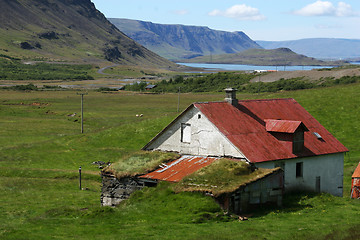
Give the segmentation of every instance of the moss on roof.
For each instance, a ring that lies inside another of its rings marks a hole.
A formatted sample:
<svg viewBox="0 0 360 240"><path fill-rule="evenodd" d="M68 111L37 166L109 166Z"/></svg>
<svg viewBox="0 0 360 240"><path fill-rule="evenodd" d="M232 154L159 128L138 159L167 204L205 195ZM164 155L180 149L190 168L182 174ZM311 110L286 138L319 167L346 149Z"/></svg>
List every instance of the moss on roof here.
<svg viewBox="0 0 360 240"><path fill-rule="evenodd" d="M172 152L168 152L152 151L154 152L146 151L139 151L123 157L118 161L103 169L103 173L109 173L114 175L118 178L129 177L136 177L134 176L145 174L154 170L158 168L161 163L166 163L170 161L178 159L180 156L179 154Z"/></svg>
<svg viewBox="0 0 360 240"><path fill-rule="evenodd" d="M211 192L214 196L218 196L224 193L233 192L239 188L257 180L279 169L257 169L252 172L249 166L246 162L241 161L237 161L223 158L218 160L207 166L182 179L174 188L175 192L189 191Z"/></svg>

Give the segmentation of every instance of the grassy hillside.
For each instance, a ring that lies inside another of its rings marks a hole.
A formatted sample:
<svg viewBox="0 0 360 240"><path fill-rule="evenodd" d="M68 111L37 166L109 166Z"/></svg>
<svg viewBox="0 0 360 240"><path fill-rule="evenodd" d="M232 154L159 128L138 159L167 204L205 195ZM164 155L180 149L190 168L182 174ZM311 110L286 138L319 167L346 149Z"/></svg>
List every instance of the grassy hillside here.
<svg viewBox="0 0 360 240"><path fill-rule="evenodd" d="M97 10L92 2L88 0L0 0L1 7L0 10L0 54L22 59L27 60L57 61L93 62L116 61L123 64L144 65L149 65L159 67L175 67L175 65L154 53L141 46L121 32L107 20L103 14Z"/></svg>
<svg viewBox="0 0 360 240"><path fill-rule="evenodd" d="M186 62L203 63L235 64L252 65L259 65L280 66L303 65L335 66L345 64L345 62L337 61L322 61L302 55L300 55L287 48L280 48L276 49L272 49L268 50L264 49L250 49L239 53L231 54L227 54L197 57L192 59L186 60Z"/></svg>
<svg viewBox="0 0 360 240"><path fill-rule="evenodd" d="M285 197L284 208L263 208L255 211L249 221L239 222L236 217L224 215L211 198L200 194L186 193L175 194L170 184L161 184L159 188L146 189L135 194L130 200L115 208L100 208L100 182L99 169L91 163L95 161L114 162L129 154L137 151L142 147L177 115L177 94L164 94L155 95L127 93L107 93L91 92L84 96L84 134L80 134L80 96L74 91L53 91L19 92L0 90L0 191L0 239L47 239L51 238L72 239L239 239L286 239L355 239L359 236L360 222L358 215L360 208L360 201L349 199L350 181L351 174L360 159L360 144L358 136L360 121L360 110L356 99L360 99L360 83L350 85L299 91L252 95L243 94L238 96L239 99L293 97L350 150L345 159L344 198L334 197L326 194L316 195L290 195ZM182 94L180 98L180 110L185 109L191 102L223 100L224 94ZM78 167L82 165L83 191L79 191L78 178ZM135 114L145 114L141 118Z"/></svg>

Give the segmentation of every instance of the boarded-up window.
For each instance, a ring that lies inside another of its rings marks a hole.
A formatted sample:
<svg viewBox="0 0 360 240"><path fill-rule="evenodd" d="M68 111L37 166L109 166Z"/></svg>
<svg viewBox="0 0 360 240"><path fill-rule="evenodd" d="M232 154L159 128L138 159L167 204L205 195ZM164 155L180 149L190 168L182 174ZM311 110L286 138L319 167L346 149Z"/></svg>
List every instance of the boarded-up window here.
<svg viewBox="0 0 360 240"><path fill-rule="evenodd" d="M191 126L190 124L182 123L181 126L181 142L188 143L192 142L191 141Z"/></svg>

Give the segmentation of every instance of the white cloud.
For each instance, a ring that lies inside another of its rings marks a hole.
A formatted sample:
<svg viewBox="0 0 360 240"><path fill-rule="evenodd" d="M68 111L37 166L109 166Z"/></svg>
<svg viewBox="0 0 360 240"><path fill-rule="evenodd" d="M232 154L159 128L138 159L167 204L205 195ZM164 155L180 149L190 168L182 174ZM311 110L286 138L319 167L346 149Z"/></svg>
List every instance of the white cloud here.
<svg viewBox="0 0 360 240"><path fill-rule="evenodd" d="M348 4L344 2L339 2L338 5L337 12L336 10L336 15L340 17L352 16L356 16L357 15L353 10L350 4Z"/></svg>
<svg viewBox="0 0 360 240"><path fill-rule="evenodd" d="M177 10L176 9L175 14L180 15L185 15L189 13L189 11L185 9L181 9L183 10Z"/></svg>
<svg viewBox="0 0 360 240"><path fill-rule="evenodd" d="M230 18L233 18L241 20L250 20L255 21L262 20L266 19L266 17L260 13L260 11L256 8L251 7L244 4L240 4L242 5L235 5L223 11L216 9L207 14L211 16L222 16Z"/></svg>
<svg viewBox="0 0 360 240"><path fill-rule="evenodd" d="M309 5L308 5L301 9L293 12L295 13L293 14L304 16L329 16L344 17L355 16L358 14L353 10L351 5L344 2L338 2L338 5L336 6L332 3L328 1L323 1L319 0Z"/></svg>

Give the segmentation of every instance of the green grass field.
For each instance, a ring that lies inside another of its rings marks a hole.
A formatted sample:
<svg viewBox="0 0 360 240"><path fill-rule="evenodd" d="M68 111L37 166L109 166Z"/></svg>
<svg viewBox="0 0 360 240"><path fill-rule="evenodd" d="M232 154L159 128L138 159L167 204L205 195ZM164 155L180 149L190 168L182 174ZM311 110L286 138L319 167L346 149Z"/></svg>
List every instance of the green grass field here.
<svg viewBox="0 0 360 240"><path fill-rule="evenodd" d="M225 216L211 198L195 193L183 193L175 194L170 184L162 184L157 188L148 188L134 194L132 198L115 208L100 207L100 195L101 181L98 168L90 163L95 161L114 162L128 154L139 150L158 132L177 116L177 94L157 94L110 93L90 92L84 96L84 134L80 134L80 96L74 91L49 91L21 92L0 90L0 207L0 239L218 239L358 239L360 235L360 201L349 199L351 175L360 159L360 145L359 136L360 114L359 107L360 83L343 86L279 93L251 95L239 95L238 98L278 98L293 97L350 150L345 159L344 198L334 197L327 194L316 195L310 194L289 195L285 197L284 208L262 208L255 211L249 221L239 222L235 217ZM180 100L180 110L184 110L191 102L223 100L224 94L182 94ZM78 166L82 167L82 186L85 190L79 191L78 174ZM141 119L135 114L144 114Z"/></svg>

